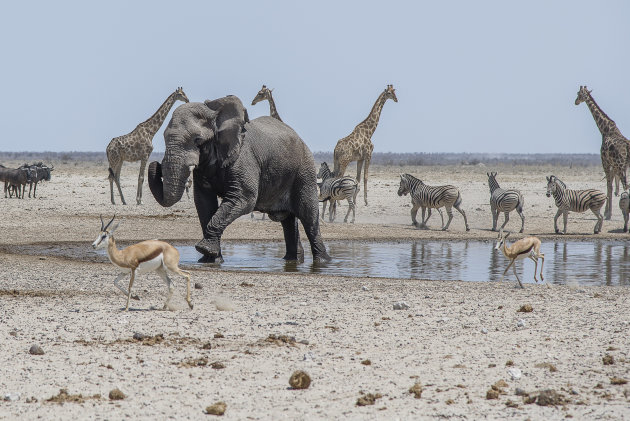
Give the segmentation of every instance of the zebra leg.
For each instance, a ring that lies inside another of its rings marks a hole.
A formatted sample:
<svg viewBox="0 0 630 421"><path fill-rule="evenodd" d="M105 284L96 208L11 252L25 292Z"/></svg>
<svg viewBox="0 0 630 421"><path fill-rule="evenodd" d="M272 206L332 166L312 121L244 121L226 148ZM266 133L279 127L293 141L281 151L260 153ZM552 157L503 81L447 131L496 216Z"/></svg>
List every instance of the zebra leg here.
<svg viewBox="0 0 630 421"><path fill-rule="evenodd" d="M469 224L468 226L467 218L465 212L461 209L459 204L455 204L454 206L457 211L463 216L465 224L466 230L466 231L470 231ZM497 220L498 218L498 211L497 213ZM452 216L451 217L452 219Z"/></svg>
<svg viewBox="0 0 630 421"><path fill-rule="evenodd" d="M498 222L498 210L493 206L491 206L492 222L492 230L493 232L496 231L496 227Z"/></svg>
<svg viewBox="0 0 630 421"><path fill-rule="evenodd" d="M321 218L324 223L325 220L325 213L328 201L329 200L325 200L323 203L323 207L322 211ZM253 218L253 213L252 216ZM330 213L330 210L329 211Z"/></svg>
<svg viewBox="0 0 630 421"><path fill-rule="evenodd" d="M428 225L428 221L432 214L432 208L428 207L427 210L427 216L425 222L424 220L424 225L426 226Z"/></svg>
<svg viewBox="0 0 630 421"><path fill-rule="evenodd" d="M446 211L449 218L446 224L442 229L444 231L446 231L450 225L451 222L453 218L452 208L450 206L446 206ZM460 211L461 213L461 210Z"/></svg>
<svg viewBox="0 0 630 421"><path fill-rule="evenodd" d="M507 212L504 212L505 218L504 222L500 229L502 230L507 224L509 220L509 211L505 211ZM497 220L498 218L498 211L497 213Z"/></svg>
<svg viewBox="0 0 630 421"><path fill-rule="evenodd" d="M599 209L591 209L593 213L597 218L597 222L596 222L594 230L594 234L598 234L601 231L603 223L603 218L600 212L599 213Z"/></svg>
<svg viewBox="0 0 630 421"><path fill-rule="evenodd" d="M554 218L554 230L556 234L560 232L559 231L557 224L557 221L559 217L562 213L562 211L559 207L557 211L557 212Z"/></svg>
<svg viewBox="0 0 630 421"><path fill-rule="evenodd" d="M421 207L417 204L413 204L411 211L411 214L412 224L414 227L418 227L418 223L416 218L418 210Z"/></svg>
<svg viewBox="0 0 630 421"><path fill-rule="evenodd" d="M331 203L329 207L329 222L334 222L335 217L336 219L337 201L335 200L331 200Z"/></svg>
<svg viewBox="0 0 630 421"><path fill-rule="evenodd" d="M437 208L437 212L438 211L441 218L441 226L444 227L444 220L443 213L440 208Z"/></svg>
<svg viewBox="0 0 630 421"><path fill-rule="evenodd" d="M622 212L624 219L624 226L623 231L624 233L628 231L628 224L630 213L628 209L623 209Z"/></svg>
<svg viewBox="0 0 630 421"><path fill-rule="evenodd" d="M421 206L422 212L422 221L420 225L420 228L428 228L426 224L425 216L426 208L427 207Z"/></svg>
<svg viewBox="0 0 630 421"><path fill-rule="evenodd" d="M568 214L569 214L568 210L563 213L563 222L564 228L562 234L566 234L567 230Z"/></svg>
<svg viewBox="0 0 630 421"><path fill-rule="evenodd" d="M522 233L524 232L524 228L525 218L522 208L516 207L517 212L521 218L522 222L521 230L518 232Z"/></svg>
<svg viewBox="0 0 630 421"><path fill-rule="evenodd" d="M512 268L520 287L523 288L524 288L517 274L516 270L516 266L514 265L513 264Z"/></svg>

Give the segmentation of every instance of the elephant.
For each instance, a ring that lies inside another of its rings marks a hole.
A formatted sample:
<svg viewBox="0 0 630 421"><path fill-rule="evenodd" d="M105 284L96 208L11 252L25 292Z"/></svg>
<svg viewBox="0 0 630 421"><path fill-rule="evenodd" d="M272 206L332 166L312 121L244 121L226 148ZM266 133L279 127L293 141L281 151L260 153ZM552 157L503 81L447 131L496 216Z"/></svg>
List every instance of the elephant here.
<svg viewBox="0 0 630 421"><path fill-rule="evenodd" d="M299 238L298 219L302 224L311 246L314 262L330 261L320 233L317 185L314 159L310 150L294 130L279 120L268 116L260 117L250 121L246 110L239 98L232 95L198 104L190 102L176 108L164 133L165 153L162 163L151 162L148 171L148 181L151 192L158 203L166 208L180 201L192 168L194 202L204 237L194 246L203 256L201 262L223 262L220 243L222 234L226 227L240 216L256 211L267 213L272 221L281 222L286 246L285 260L303 260L304 252Z"/></svg>

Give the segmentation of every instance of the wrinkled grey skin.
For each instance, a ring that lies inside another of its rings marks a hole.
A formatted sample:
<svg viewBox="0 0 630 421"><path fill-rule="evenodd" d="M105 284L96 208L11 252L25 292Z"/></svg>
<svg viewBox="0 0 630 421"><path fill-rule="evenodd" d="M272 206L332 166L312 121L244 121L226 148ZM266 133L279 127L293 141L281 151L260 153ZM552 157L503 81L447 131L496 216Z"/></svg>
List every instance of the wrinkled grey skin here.
<svg viewBox="0 0 630 421"><path fill-rule="evenodd" d="M203 262L223 261L219 242L224 229L237 218L255 210L268 213L271 219L282 223L286 245L286 260L299 260L304 256L299 237L297 219L301 221L310 243L314 261L330 260L320 234L318 216L318 200L314 160L311 152L297 134L287 125L271 117L262 117L249 121L246 110L237 96L229 96L215 100L181 105L175 111L164 134L166 150L162 163L151 162L148 172L148 183L155 198L163 207L171 206L181 199L192 165L193 169L193 195L204 238L196 245L196 249L204 255ZM220 205L217 198L222 198Z"/></svg>

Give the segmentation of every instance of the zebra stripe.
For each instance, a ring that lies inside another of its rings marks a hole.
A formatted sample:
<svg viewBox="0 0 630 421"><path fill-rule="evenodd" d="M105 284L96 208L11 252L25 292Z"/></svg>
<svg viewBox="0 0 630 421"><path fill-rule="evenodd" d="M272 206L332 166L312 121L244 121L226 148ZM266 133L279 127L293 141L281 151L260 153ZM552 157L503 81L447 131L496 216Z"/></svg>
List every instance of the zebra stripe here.
<svg viewBox="0 0 630 421"><path fill-rule="evenodd" d="M493 226L492 231L496 231L496 227L498 220L499 213L503 212L505 216L504 224L499 229L503 229L509 221L509 213L515 209L523 221L520 232L524 232L524 226L525 218L523 213L524 201L522 194L517 190L512 189L506 190L501 188L496 180L497 172L490 172L492 173L487 173L489 186L491 195L490 200L491 209L493 221Z"/></svg>
<svg viewBox="0 0 630 421"><path fill-rule="evenodd" d="M556 233L558 233L557 222L558 217L563 213L564 225L564 229L563 234L566 233L566 228L569 211L574 212L584 212L590 209L598 219L594 229L595 234L599 233L602 227L603 219L600 210L608 198L604 193L596 189L574 190L568 189L565 183L552 174L547 179L547 197L553 196L558 210L554 220L554 226Z"/></svg>
<svg viewBox="0 0 630 421"><path fill-rule="evenodd" d="M451 208L453 207L459 211L464 218L467 232L469 229L465 213L460 207L461 201L461 196L459 191L456 187L451 185L437 186L430 186L425 184L420 180L409 174L401 174L400 186L398 192L399 196L410 194L413 206L411 212L413 225L418 226L416 216L418 208L422 208L423 216L423 220L420 226L424 228L431 214L431 209L445 207L449 218L446 224L442 229L447 230L453 217ZM424 217L425 208L429 208L429 213L425 221Z"/></svg>

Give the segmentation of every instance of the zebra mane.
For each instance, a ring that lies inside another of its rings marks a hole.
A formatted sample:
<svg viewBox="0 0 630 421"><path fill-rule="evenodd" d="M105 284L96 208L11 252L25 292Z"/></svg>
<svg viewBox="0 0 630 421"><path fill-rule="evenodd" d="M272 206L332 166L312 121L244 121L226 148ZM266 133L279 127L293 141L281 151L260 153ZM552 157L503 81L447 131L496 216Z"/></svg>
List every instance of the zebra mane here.
<svg viewBox="0 0 630 421"><path fill-rule="evenodd" d="M406 180L407 181L416 181L422 184L424 184L421 180L417 178L410 174L406 173L405 174L401 174L401 178Z"/></svg>
<svg viewBox="0 0 630 421"><path fill-rule="evenodd" d="M567 188L566 184L560 179L556 176L555 175L551 175L548 179L550 180L548 181L553 181L552 180L563 187L565 189Z"/></svg>

